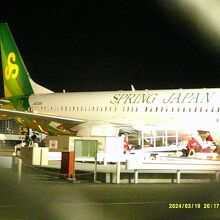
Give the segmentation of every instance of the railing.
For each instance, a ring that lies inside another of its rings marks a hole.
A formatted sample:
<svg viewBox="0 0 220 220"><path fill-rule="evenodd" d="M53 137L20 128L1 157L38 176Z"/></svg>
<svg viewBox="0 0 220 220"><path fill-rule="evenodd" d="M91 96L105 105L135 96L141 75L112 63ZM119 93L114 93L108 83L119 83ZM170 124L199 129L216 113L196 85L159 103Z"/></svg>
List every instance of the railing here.
<svg viewBox="0 0 220 220"><path fill-rule="evenodd" d="M128 158L130 159L126 161L126 170L133 170L135 175L134 179L134 183L138 183L138 172L141 170L146 172L155 171L155 173L171 173L175 172L177 176L177 183L180 183L181 173L194 173L215 174L216 180L216 182L219 182L220 165L220 161L203 160L187 159L183 159L170 161L166 160L154 160L142 161L138 160L135 158Z"/></svg>

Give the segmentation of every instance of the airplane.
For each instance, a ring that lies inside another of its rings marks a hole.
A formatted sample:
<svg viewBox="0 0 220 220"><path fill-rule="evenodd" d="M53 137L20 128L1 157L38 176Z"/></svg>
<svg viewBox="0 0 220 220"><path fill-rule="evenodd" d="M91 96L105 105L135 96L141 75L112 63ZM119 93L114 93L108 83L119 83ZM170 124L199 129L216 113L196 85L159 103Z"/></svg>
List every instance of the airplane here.
<svg viewBox="0 0 220 220"><path fill-rule="evenodd" d="M42 133L53 135L61 135L59 134L82 136L117 136L121 130L130 131L134 130L143 131L149 126L164 125L173 125L193 130L206 130L210 131L216 143L220 143L220 89L216 88L156 90L135 90L133 86L131 91L111 91L89 92L68 92L56 93L34 82L31 78L23 61L9 28L7 23L0 23L0 41L2 65L3 74L4 92L5 97L0 100L0 118L12 118L26 127Z"/></svg>

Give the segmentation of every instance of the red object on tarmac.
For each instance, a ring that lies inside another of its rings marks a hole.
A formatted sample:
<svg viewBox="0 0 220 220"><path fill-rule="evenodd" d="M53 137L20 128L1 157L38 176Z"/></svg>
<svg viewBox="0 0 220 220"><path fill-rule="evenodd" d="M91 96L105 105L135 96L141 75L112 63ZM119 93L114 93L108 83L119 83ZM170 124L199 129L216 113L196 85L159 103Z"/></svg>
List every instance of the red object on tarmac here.
<svg viewBox="0 0 220 220"><path fill-rule="evenodd" d="M65 175L63 176L66 178L75 178L75 152L62 152L61 167L61 173Z"/></svg>
<svg viewBox="0 0 220 220"><path fill-rule="evenodd" d="M209 148L205 148L207 149L202 149L198 152L201 153L212 153L213 151Z"/></svg>
<svg viewBox="0 0 220 220"><path fill-rule="evenodd" d="M188 149L192 149L197 150L195 149L201 148L201 146L197 140L196 139L192 137L189 141L187 145Z"/></svg>
<svg viewBox="0 0 220 220"><path fill-rule="evenodd" d="M129 150L129 145L127 140L124 140L124 152L130 151Z"/></svg>
<svg viewBox="0 0 220 220"><path fill-rule="evenodd" d="M206 139L206 141L210 141L213 142L213 140L212 136L208 133Z"/></svg>

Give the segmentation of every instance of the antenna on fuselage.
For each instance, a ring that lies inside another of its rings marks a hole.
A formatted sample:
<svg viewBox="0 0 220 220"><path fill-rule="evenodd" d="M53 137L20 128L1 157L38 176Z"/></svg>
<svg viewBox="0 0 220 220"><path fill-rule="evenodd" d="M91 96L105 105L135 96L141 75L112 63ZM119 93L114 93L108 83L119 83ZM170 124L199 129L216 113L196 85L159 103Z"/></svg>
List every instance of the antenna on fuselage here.
<svg viewBox="0 0 220 220"><path fill-rule="evenodd" d="M135 89L133 85L131 85L131 89L134 93L135 91Z"/></svg>

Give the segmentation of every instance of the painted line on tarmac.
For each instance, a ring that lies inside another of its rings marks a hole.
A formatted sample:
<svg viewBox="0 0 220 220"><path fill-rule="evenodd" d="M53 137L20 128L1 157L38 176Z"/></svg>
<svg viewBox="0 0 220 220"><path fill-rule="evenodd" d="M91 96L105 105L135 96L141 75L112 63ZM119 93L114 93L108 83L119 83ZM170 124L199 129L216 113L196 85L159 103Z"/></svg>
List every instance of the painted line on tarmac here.
<svg viewBox="0 0 220 220"><path fill-rule="evenodd" d="M0 205L0 209L3 208L14 208L18 206L13 205Z"/></svg>
<svg viewBox="0 0 220 220"><path fill-rule="evenodd" d="M108 202L104 203L82 203L74 204L74 206L79 206L86 205L84 206L94 205L92 206L101 205L134 205L149 204L167 204L167 202L113 202L107 203Z"/></svg>

